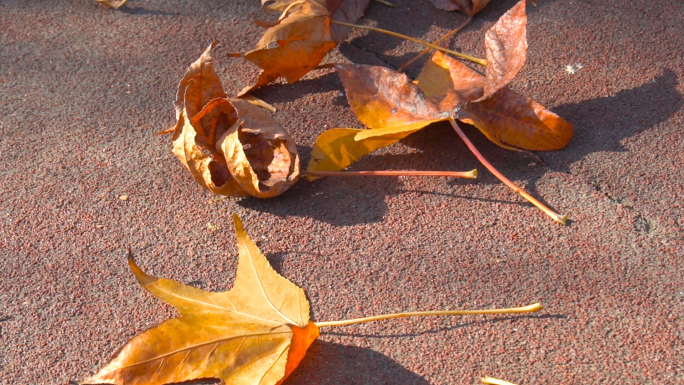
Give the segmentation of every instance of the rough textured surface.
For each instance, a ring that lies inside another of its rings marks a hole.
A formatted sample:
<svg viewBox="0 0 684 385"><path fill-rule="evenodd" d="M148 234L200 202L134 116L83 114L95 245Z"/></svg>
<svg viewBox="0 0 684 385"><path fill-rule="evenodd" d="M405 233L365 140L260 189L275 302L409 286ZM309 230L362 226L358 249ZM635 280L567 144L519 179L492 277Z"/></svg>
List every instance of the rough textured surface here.
<svg viewBox="0 0 684 385"><path fill-rule="evenodd" d="M67 384L93 374L129 337L174 314L137 286L124 260L129 245L148 272L213 290L227 290L234 280L236 242L229 215L236 212L277 270L307 291L315 320L329 320L400 311L523 305L540 300L546 307L539 315L395 320L325 331L288 384L476 384L480 376L489 375L524 384L674 384L684 382L684 234L682 221L684 145L684 4L679 0L538 1L539 7L529 6L529 61L511 85L575 124L575 137L564 151L540 154L549 166L539 166L527 155L497 148L472 128L466 133L499 170L572 219L568 227L561 227L512 193L479 166L447 124L433 126L355 164L354 169L480 170L481 178L473 182L428 178L324 179L311 183L303 180L281 197L268 200L220 198L202 190L172 154L170 139L153 134L174 124L173 99L181 75L214 38L221 42L215 53L218 70L230 95L254 81L257 70L225 53L247 50L262 33L250 20L263 17L258 0L131 0L119 10L108 9L90 0L4 0L0 2L0 174L2 178L0 212L0 382L4 384ZM346 104L338 76L322 70L293 85L275 84L256 94L279 109L275 116L297 142L305 165L316 135L325 128L359 126ZM394 10L374 2L360 21L431 41L463 22L464 15L436 10L428 1L392 0L400 6ZM398 67L421 49L408 42L357 30L328 59ZM450 41L450 47L483 56L483 34L515 1L503 0L490 3L465 30ZM583 66L573 75L563 69L578 63ZM416 76L419 65L409 68L409 75Z"/></svg>

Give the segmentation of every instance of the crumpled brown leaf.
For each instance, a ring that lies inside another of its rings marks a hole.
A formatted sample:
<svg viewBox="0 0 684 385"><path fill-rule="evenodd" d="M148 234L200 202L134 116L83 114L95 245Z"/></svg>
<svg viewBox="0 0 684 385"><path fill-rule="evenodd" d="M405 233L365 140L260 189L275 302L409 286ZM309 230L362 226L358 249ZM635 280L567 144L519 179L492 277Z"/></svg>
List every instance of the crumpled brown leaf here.
<svg viewBox="0 0 684 385"><path fill-rule="evenodd" d="M125 4L128 0L95 0L98 2L104 5L108 6L112 8L117 9Z"/></svg>
<svg viewBox="0 0 684 385"><path fill-rule="evenodd" d="M175 108L178 121L173 132L173 152L190 171L197 182L204 188L217 194L233 196L253 196L263 198L272 197L283 193L297 181L299 174L299 157L295 143L284 128L265 110L245 100L227 97L213 66L211 55L212 43L198 60L191 65L180 83L175 103Z"/></svg>
<svg viewBox="0 0 684 385"><path fill-rule="evenodd" d="M301 1L262 1L265 10L284 12L279 21L273 24L261 23L263 25L270 25L253 50L229 55L235 57L242 57L250 61L262 69L255 84L245 87L237 96L241 96L262 87L280 77L284 77L290 83L295 82L315 68L332 49L347 36L350 28L338 25L331 25L330 19L352 23L362 16L370 0L305 0Z"/></svg>
<svg viewBox="0 0 684 385"><path fill-rule="evenodd" d="M480 11L488 4L490 0L429 0L439 9L450 11L456 10L463 13L471 16L474 15Z"/></svg>
<svg viewBox="0 0 684 385"><path fill-rule="evenodd" d="M503 15L485 34L485 45L487 64L485 72L486 78L483 95L477 101L486 99L502 88L508 85L524 65L527 57L527 47L526 29L527 21L525 5L525 1L521 1Z"/></svg>
<svg viewBox="0 0 684 385"><path fill-rule="evenodd" d="M268 385L281 384L294 370L319 334L318 326L310 320L309 304L303 290L276 272L246 233L239 218L233 215L238 240L239 260L234 286L227 292L209 292L168 279L154 277L145 273L129 257L129 264L140 285L155 296L176 308L180 316L166 321L135 336L95 375L84 380L81 384L142 384L155 385L180 382L203 378L218 378L229 384L257 384Z"/></svg>

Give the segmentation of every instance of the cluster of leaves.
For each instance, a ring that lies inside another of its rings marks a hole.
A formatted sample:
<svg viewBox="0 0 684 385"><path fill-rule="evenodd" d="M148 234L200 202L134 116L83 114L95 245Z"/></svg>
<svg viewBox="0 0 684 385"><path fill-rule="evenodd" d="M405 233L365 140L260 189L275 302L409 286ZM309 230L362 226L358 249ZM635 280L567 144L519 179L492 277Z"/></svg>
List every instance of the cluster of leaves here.
<svg viewBox="0 0 684 385"><path fill-rule="evenodd" d="M385 67L351 64L329 64L341 77L351 109L368 129L338 128L323 132L317 139L306 173L311 181L322 172L340 171L370 152L389 145L435 122L449 121L481 162L506 184L560 223L565 223L566 217L555 213L508 180L484 159L456 124L456 120L475 126L492 142L506 149L540 151L556 150L565 146L572 137L572 125L534 101L507 87L524 65L527 57L526 16L525 1L521 1L500 18L487 32L484 40L486 59L472 59L486 65L483 74L448 55L438 51L428 60L419 76L413 82L404 74ZM242 90L236 98L228 99L213 68L209 48L188 70L180 84L175 104L178 121L173 136L174 152L203 187L217 194L236 196L250 195L262 198L278 195L295 183L299 175L299 158L294 143L285 130L266 112L244 101L260 104L249 93L281 77L292 83L319 66L321 61L349 32L348 23L361 17L370 0L263 1L264 8L282 14L276 22L258 22L267 29L253 50L231 55L246 59L262 68L256 82ZM454 7L472 15L486 5L486 1L453 1Z"/></svg>
<svg viewBox="0 0 684 385"><path fill-rule="evenodd" d="M338 64L334 66L343 81L350 107L360 121L370 129L339 128L326 131L318 137L308 168L309 171L333 171L345 168L362 156L393 143L435 122L457 119L475 126L492 142L504 148L543 151L560 149L566 145L572 136L572 125L532 100L511 90L507 86L517 74L525 63L527 52L525 3L522 1L503 15L485 35L485 44L487 65L484 76L460 61L440 52L436 52L413 83L407 76L385 67L349 64Z"/></svg>
<svg viewBox="0 0 684 385"><path fill-rule="evenodd" d="M509 186L513 185L485 161L457 126L457 121L474 125L493 143L512 150L553 150L566 146L572 135L572 126L534 101L507 88L525 63L527 49L525 4L523 0L505 14L485 35L486 63L484 74L439 51L433 55L413 82L405 75L384 67L338 63L331 65L342 79L350 107L367 129L337 128L323 132L317 140L306 172L301 172L295 142L270 113L275 109L248 94L281 77L293 83L318 66L327 53L348 35L349 25L362 16L370 0L262 0L263 9L281 14L276 22L257 22L267 30L253 50L229 56L242 57L262 68L256 82L230 98L213 68L212 43L188 69L180 83L175 102L177 124L165 133L172 133L173 152L202 187L217 194L266 198L282 194L304 174L314 178L317 172L340 171L372 151L391 144L435 122L448 121L482 163ZM129 265L142 287L178 310L180 316L166 321L132 338L101 371L81 383L162 384L214 377L232 384L281 384L298 365L322 328L410 316L521 313L541 310L540 304L508 309L437 311L392 314L340 321L311 322L309 304L303 290L273 270L268 261L246 233L239 218L234 216L240 259L233 289L217 294L144 273L129 256ZM439 8L460 11L472 16L484 7L489 0L430 0ZM117 8L127 0L96 0ZM485 384L509 384L501 380L484 378Z"/></svg>
<svg viewBox="0 0 684 385"><path fill-rule="evenodd" d="M309 347L319 335L319 328L409 316L526 313L541 310L540 303L518 308L477 310L437 311L394 314L341 321L311 322L309 303L303 290L273 270L266 258L246 233L240 219L233 215L238 241L239 260L234 286L227 292L209 292L171 280L148 275L137 266L129 253L129 265L141 286L158 298L176 308L180 316L166 321L135 336L97 374L82 381L81 384L139 384L158 385L204 378L220 378L225 384L255 385L281 385L299 364ZM498 382L483 379L483 383L502 384Z"/></svg>

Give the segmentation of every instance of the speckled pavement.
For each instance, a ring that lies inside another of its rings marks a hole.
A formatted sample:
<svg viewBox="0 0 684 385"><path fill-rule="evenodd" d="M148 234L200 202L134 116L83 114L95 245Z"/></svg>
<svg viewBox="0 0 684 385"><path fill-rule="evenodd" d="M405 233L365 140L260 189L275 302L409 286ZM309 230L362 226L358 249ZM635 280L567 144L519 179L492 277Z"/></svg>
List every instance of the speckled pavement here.
<svg viewBox="0 0 684 385"><path fill-rule="evenodd" d="M540 301L546 308L538 314L515 316L438 317L384 321L330 330L321 336L287 384L478 384L480 376L493 376L521 384L684 384L684 171L684 1L538 0L538 7L529 6L529 59L511 87L543 104L575 125L575 136L565 150L541 154L545 167L526 154L500 149L473 128L465 132L492 164L535 196L571 219L563 228L502 185L477 162L447 124L437 124L358 162L351 169L480 170L480 179L472 181L420 177L302 180L284 195L270 200L223 198L202 190L171 152L170 137L154 134L174 124L173 97L184 72L214 38L220 42L213 57L227 92L234 94L257 78L255 67L225 54L251 48L262 32L251 20L264 17L256 0L133 0L117 11L88 0L0 0L0 384L70 384L96 372L127 339L175 313L138 287L124 260L130 246L142 267L153 273L214 291L230 289L236 268L236 241L229 216L236 212L277 271L305 289L311 303L313 320L323 321L403 311L518 306ZM298 143L304 167L317 134L330 127L361 127L347 106L338 75L326 70L309 74L299 83L270 85L255 94L279 109L274 115ZM361 22L431 41L465 21L465 15L437 10L427 1L393 0L396 10L373 2ZM355 31L326 59L398 67L423 48L369 31ZM492 1L448 46L482 57L484 32L516 1ZM408 69L408 75L417 76L419 64Z"/></svg>

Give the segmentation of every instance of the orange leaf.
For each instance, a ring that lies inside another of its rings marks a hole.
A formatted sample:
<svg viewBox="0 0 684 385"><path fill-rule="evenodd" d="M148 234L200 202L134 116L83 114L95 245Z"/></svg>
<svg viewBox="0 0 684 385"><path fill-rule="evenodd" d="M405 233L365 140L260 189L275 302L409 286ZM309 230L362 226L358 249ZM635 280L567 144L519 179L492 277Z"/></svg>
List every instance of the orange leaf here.
<svg viewBox="0 0 684 385"><path fill-rule="evenodd" d="M534 151L544 151L557 150L566 146L574 134L572 125L538 103L507 88L503 88L487 99L480 102L469 103L457 112L457 118L466 123L476 126L486 137L499 146L510 149L522 149Z"/></svg>
<svg viewBox="0 0 684 385"><path fill-rule="evenodd" d="M485 81L485 77L460 61L439 51L434 53L430 60L426 62L421 72L414 82L425 93L426 97L436 100L440 100L442 106L441 110L452 110L461 105L467 102L478 98L482 95Z"/></svg>
<svg viewBox="0 0 684 385"><path fill-rule="evenodd" d="M357 119L370 128L379 128L450 117L447 109L442 108L439 102L426 97L422 90L405 75L384 67L364 65L344 64L337 64L335 67L345 87L349 104Z"/></svg>
<svg viewBox="0 0 684 385"><path fill-rule="evenodd" d="M308 2L313 2L324 6L329 12L333 20L349 23L353 23L363 15L371 0L261 0L262 8L268 13L281 13L301 3ZM334 41L339 43L348 35L350 28L338 25L330 26L331 35Z"/></svg>
<svg viewBox="0 0 684 385"><path fill-rule="evenodd" d="M140 333L128 342L107 365L95 375L80 382L84 384L141 384L158 385L204 378L218 378L227 384L281 384L300 362L308 348L319 335L318 327L309 318L309 304L303 290L273 270L269 263L246 233L239 218L234 215L239 251L238 270L233 288L226 292L209 292L171 280L147 275L129 257L129 264L142 287L160 299L176 308L180 316Z"/></svg>
<svg viewBox="0 0 684 385"><path fill-rule="evenodd" d="M347 128L338 128L325 131L317 138L311 153L311 158L306 171L339 171L349 166L362 157L380 148L388 146L421 129L435 121L426 121L412 124L366 130ZM306 176L308 180L314 180L318 177Z"/></svg>
<svg viewBox="0 0 684 385"><path fill-rule="evenodd" d="M266 10L283 12L281 19L267 30L252 51L229 55L242 57L254 63L262 69L255 84L245 87L237 96L244 95L268 84L279 77L285 77L289 83L295 82L307 73L316 68L323 58L347 36L350 28L339 25L330 25L330 19L351 23L362 16L371 0L332 0L262 1L262 6ZM266 26L270 23L259 22L260 25Z"/></svg>
<svg viewBox="0 0 684 385"><path fill-rule="evenodd" d="M489 0L429 0L439 9L450 11L456 10L463 13L471 16L477 13L485 7L489 2Z"/></svg>
<svg viewBox="0 0 684 385"><path fill-rule="evenodd" d="M299 156L294 142L284 128L263 109L254 104L265 105L260 100L227 99L220 80L213 69L211 54L212 44L195 63L191 65L180 84L175 106L178 120L173 137L173 152L190 171L197 182L204 188L217 194L233 196L243 196L250 195L262 198L275 196L285 191L297 181L299 174Z"/></svg>
<svg viewBox="0 0 684 385"><path fill-rule="evenodd" d="M508 85L524 65L527 57L527 48L526 29L527 19L525 9L525 0L522 0L507 12L485 33L485 46L487 63L486 70L486 80L483 94L477 101L486 99L502 88Z"/></svg>

